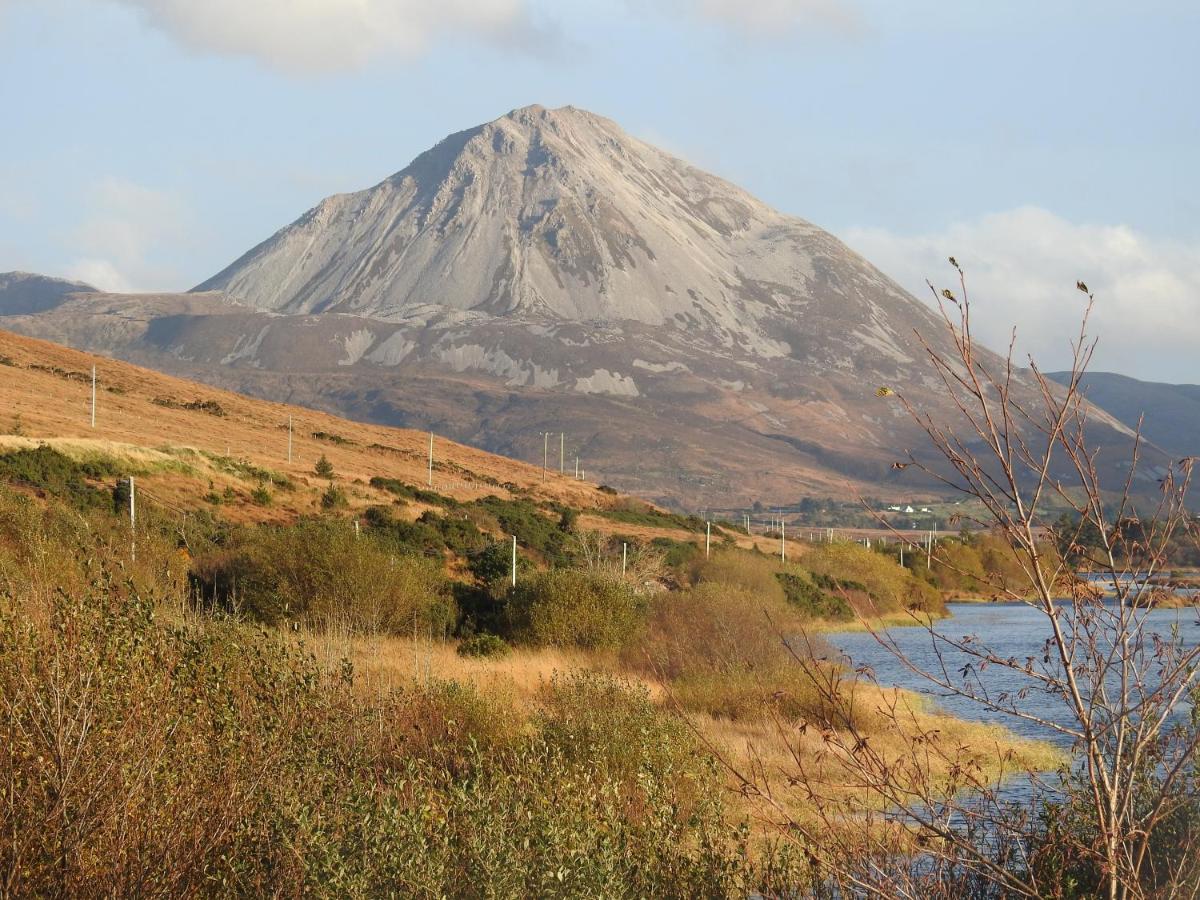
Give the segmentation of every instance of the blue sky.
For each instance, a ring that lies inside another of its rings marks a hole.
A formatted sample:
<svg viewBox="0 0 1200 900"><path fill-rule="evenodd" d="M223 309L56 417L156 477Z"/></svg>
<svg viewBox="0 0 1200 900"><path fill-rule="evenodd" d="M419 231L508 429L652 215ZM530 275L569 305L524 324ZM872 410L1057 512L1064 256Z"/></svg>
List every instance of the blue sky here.
<svg viewBox="0 0 1200 900"><path fill-rule="evenodd" d="M874 0L473 0L0 0L0 67L4 127L0 134L0 270L23 269L88 279L110 289L187 289L330 193L363 188L394 172L442 136L529 103L581 106L614 118L629 131L740 184L776 207L828 228L914 291L945 274L944 256L954 253L972 276L980 333L997 345L1017 323L1022 347L1048 366L1060 366L1080 300L1070 289L1080 276L1099 293L1093 329L1102 338L1096 366L1150 378L1200 382L1200 67L1194 47L1200 32L1200 5L1182 2L878 2Z"/></svg>

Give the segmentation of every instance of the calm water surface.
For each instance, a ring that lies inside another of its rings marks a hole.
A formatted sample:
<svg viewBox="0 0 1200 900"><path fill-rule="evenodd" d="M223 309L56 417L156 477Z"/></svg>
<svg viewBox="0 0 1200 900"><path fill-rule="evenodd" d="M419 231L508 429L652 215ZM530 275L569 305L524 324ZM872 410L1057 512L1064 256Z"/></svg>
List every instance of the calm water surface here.
<svg viewBox="0 0 1200 900"><path fill-rule="evenodd" d="M945 695L904 666L869 633L837 632L826 636L852 665L869 665L881 685L896 686L929 696L941 708L958 717L969 720L998 723L1023 736L1049 741L1069 750L1071 740L1051 729L1017 717L994 713L969 700ZM1022 603L962 603L949 605L952 617L935 623L935 632L954 639L975 635L1001 658L1014 657L1021 662L1031 656L1041 663L1044 644L1050 633L1045 615ZM1168 637L1175 626L1185 646L1193 647L1200 643L1200 620L1196 609L1146 611L1147 630ZM919 666L934 668L937 664L934 641L927 629L919 627L899 627L887 631L902 651ZM1069 711L1056 699L1034 689L1021 702L1021 709L1049 721L1070 723ZM981 677L989 692L1016 691L1033 684L1031 679L994 665L986 669ZM971 658L939 643L949 672L957 679L956 671ZM1005 792L1011 800L1025 799L1033 792L1028 783L1013 783Z"/></svg>

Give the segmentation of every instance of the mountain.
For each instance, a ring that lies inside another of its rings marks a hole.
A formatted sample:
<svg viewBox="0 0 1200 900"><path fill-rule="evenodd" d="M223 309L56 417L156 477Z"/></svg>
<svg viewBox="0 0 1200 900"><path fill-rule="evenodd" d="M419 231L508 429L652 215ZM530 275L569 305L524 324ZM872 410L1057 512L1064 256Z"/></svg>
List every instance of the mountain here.
<svg viewBox="0 0 1200 900"><path fill-rule="evenodd" d="M0 273L0 316L34 314L51 310L65 302L72 295L82 293L95 293L98 289L85 283L24 272Z"/></svg>
<svg viewBox="0 0 1200 900"><path fill-rule="evenodd" d="M1200 456L1200 385L1147 382L1115 373L1089 372L1083 377L1082 386L1090 401L1107 411L1131 429L1136 429L1141 418L1141 432L1145 438L1174 457ZM1063 384L1069 380L1069 373L1050 373L1048 377Z"/></svg>
<svg viewBox="0 0 1200 900"><path fill-rule="evenodd" d="M531 106L448 138L372 189L329 197L186 295L87 295L40 313L4 317L4 327L104 352L260 396L300 403L365 420L427 428L493 451L540 462L548 433L562 433L565 454L607 481L665 502L694 507L790 502L802 496L853 492L908 493L922 485L889 467L897 455L926 442L898 405L874 396L878 385L896 386L935 415L951 416L913 332L949 351L942 324L929 309L826 231L773 209L738 188L626 134L613 122L580 109ZM1128 429L1098 413L1098 441L1126 448Z"/></svg>

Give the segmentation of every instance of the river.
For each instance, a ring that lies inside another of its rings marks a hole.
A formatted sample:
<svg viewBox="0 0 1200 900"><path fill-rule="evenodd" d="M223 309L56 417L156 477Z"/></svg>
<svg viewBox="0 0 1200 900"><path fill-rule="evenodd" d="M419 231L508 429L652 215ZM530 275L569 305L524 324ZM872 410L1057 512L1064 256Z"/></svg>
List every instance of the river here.
<svg viewBox="0 0 1200 900"><path fill-rule="evenodd" d="M1069 750L1071 739L1048 727L1014 716L993 712L972 701L947 695L908 669L869 632L834 632L825 636L853 666L871 666L880 685L904 688L930 697L942 709L962 719L1002 724L1021 736L1048 741ZM956 640L968 635L977 637L1001 658L1042 659L1044 644L1050 633L1046 615L1023 603L958 603L949 605L951 617L935 622L934 632ZM1185 647L1200 644L1200 611L1191 609L1145 611L1147 631L1167 637L1175 626ZM922 627L896 627L886 632L917 666L937 669L937 660L930 631ZM1021 703L1021 709L1042 719L1065 724L1071 721L1069 710L1057 699L1033 688ZM1016 691L1032 685L1032 680L1002 666L988 666L980 676L989 692ZM972 659L939 641L948 670L952 673ZM1018 780L1005 788L1006 799L1020 801L1032 797L1032 785L1026 780Z"/></svg>

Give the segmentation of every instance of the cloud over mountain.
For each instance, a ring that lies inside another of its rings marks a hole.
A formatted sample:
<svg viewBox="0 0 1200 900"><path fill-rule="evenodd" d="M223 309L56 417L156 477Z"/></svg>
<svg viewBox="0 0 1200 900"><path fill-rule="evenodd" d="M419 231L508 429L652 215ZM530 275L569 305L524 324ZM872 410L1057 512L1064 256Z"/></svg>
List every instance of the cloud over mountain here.
<svg viewBox="0 0 1200 900"><path fill-rule="evenodd" d="M1069 360L1068 336L1076 333L1085 300L1073 287L1082 278L1097 295L1089 333L1100 338L1094 368L1138 371L1167 381L1195 381L1198 375L1194 349L1200 341L1200 244L1155 238L1123 225L1077 224L1038 207L1028 206L952 224L940 232L906 236L879 229L851 229L843 233L844 239L921 298L929 298L926 277L939 285L953 275L945 260L953 254L967 271L977 335L992 346L1006 346L1012 326L1017 325L1018 351L1031 354L1045 368L1061 367Z"/></svg>

